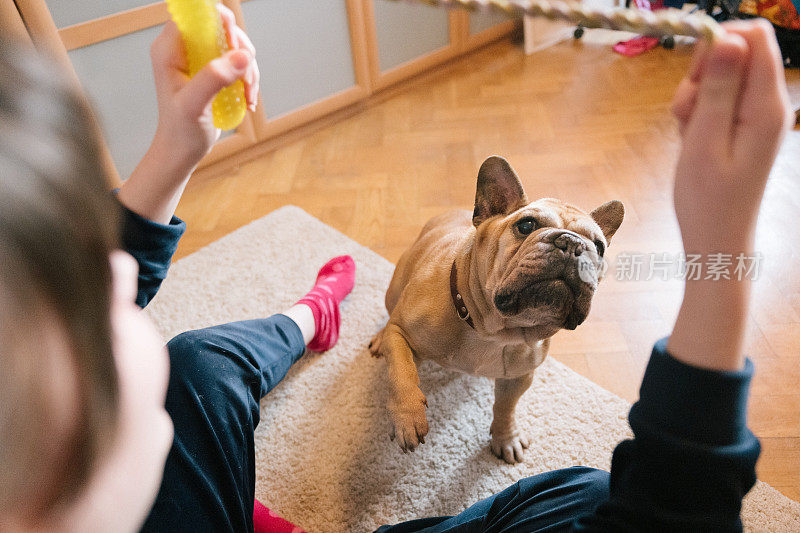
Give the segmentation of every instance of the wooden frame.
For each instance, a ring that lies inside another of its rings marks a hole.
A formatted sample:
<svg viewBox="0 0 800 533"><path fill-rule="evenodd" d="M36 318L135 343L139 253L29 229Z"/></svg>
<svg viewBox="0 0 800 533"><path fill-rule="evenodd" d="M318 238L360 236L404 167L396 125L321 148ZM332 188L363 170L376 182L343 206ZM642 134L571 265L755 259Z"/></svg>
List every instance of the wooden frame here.
<svg viewBox="0 0 800 533"><path fill-rule="evenodd" d="M134 32L162 24L168 20L169 16L164 1L135 8L62 28L57 28L43 0L16 0L20 13L35 44L43 47L60 61L78 84L78 78L68 56L69 51L119 37ZM248 112L236 132L216 144L209 155L204 158L200 167L216 162L257 142L252 113ZM104 146L104 159L109 170L116 181L120 180L108 147ZM237 22L241 23L237 0L221 0L238 15Z"/></svg>
<svg viewBox="0 0 800 533"><path fill-rule="evenodd" d="M363 2L370 76L372 82L371 86L374 93L398 82L418 74L450 59L463 52L463 22L460 18L462 14L455 11L449 11L449 44L426 55L414 59L385 71L380 71L380 63L374 7L374 0L364 0Z"/></svg>
<svg viewBox="0 0 800 533"><path fill-rule="evenodd" d="M368 61L366 53L367 43L363 11L363 0L346 0L346 5L348 21L351 52L356 84L349 88L319 100L307 104L286 114L273 117L269 117L260 98L254 117L254 124L259 141L269 139L365 99L371 94L372 90ZM243 21L240 10L236 16ZM239 0L243 3L250 0Z"/></svg>
<svg viewBox="0 0 800 533"><path fill-rule="evenodd" d="M408 78L426 71L459 55L510 33L519 22L513 21L504 22L475 35L469 33L469 13L455 9L450 12L448 22L449 44L437 50L382 72L380 67L373 0L345 0L355 81L354 86L301 107L283 115L272 117L267 115L261 95L254 113L249 112L235 133L217 143L210 154L199 165L205 167L258 144L320 119L334 112L367 100L371 95ZM68 55L68 51L120 37L131 33L163 24L169 17L165 2L160 1L57 29L44 0L0 0L2 23L12 25L12 30L18 33L26 28L34 45L55 57L79 87L79 80ZM239 24L244 28L244 19L240 3L250 0L220 0L233 11ZM104 159L110 175L119 183L119 177L108 148L104 146ZM15 18L13 11L15 1L18 11Z"/></svg>
<svg viewBox="0 0 800 533"><path fill-rule="evenodd" d="M469 12L462 10L451 10L449 14L449 45L385 71L380 70L379 57L374 9L374 0L363 0L367 40L367 47L372 91L377 92L406 79L421 73L464 53L510 34L519 25L518 21L512 20L502 23L474 35L469 34Z"/></svg>
<svg viewBox="0 0 800 533"><path fill-rule="evenodd" d="M63 44L68 51L118 37L165 23L169 17L165 1L155 3L104 16L99 18L58 29Z"/></svg>
<svg viewBox="0 0 800 533"><path fill-rule="evenodd" d="M370 81L365 49L366 43L362 11L362 0L346 0L354 69L356 77L356 85L341 92L308 104L286 115L270 119L267 115L260 95L255 113L247 113L245 120L234 135L218 143L210 154L202 161L201 167L214 163L253 144L275 136L366 98L371 92ZM161 24L167 21L169 17L164 1L151 4L66 27L58 30L59 35L67 50L89 45ZM234 12L238 24L246 30L241 4L250 0L221 0Z"/></svg>
<svg viewBox="0 0 800 533"><path fill-rule="evenodd" d="M56 26L43 0L16 0L17 9L22 20L27 29L31 40L37 48L54 58L63 68L65 73L72 81L77 89L83 91L80 82L64 46L60 39ZM101 138L103 165L114 187L122 182L107 145Z"/></svg>

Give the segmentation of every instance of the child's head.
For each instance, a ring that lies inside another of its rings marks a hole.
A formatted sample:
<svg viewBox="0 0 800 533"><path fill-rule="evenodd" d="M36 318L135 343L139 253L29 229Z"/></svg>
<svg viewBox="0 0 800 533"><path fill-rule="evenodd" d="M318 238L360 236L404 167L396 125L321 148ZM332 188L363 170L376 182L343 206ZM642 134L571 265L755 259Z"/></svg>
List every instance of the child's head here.
<svg viewBox="0 0 800 533"><path fill-rule="evenodd" d="M143 402L143 411L164 426L163 396L166 368L163 346L142 315L133 311L132 299L120 305L111 288L118 281L108 258L117 245L118 207L111 195L101 161L98 137L91 114L78 92L65 82L59 69L25 49L0 41L0 473L0 526L48 521L76 506L110 458L119 455L121 430L130 442L140 444L147 436L129 436L127 404L132 403L130 389L145 391L156 399ZM155 375L156 385L134 386L127 376L131 370L114 357L121 343L142 349L142 364L152 365L153 356L161 362L147 379ZM140 339L122 341L115 325L124 320ZM170 430L162 428L154 436L161 443ZM126 283L132 283L136 268L130 267Z"/></svg>

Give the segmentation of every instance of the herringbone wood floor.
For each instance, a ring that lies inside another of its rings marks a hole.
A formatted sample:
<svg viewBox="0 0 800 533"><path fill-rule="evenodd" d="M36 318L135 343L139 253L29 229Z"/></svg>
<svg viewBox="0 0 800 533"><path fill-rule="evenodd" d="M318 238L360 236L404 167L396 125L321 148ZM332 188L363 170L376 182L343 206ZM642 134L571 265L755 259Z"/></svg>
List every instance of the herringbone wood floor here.
<svg viewBox="0 0 800 533"><path fill-rule="evenodd" d="M283 205L295 204L394 262L430 217L451 208L472 208L477 167L488 154L502 154L517 168L530 197L555 196L589 209L609 199L622 199L628 214L608 252L675 253L680 250L679 234L671 211L671 176L679 144L668 106L673 92L688 65L690 49L683 45L672 51L659 49L632 60L612 53L608 44L618 37L590 30L581 42L566 42L526 58L518 45L503 41L392 91L387 98L234 168L198 173L188 187L177 213L190 225L176 257L180 257ZM749 348L757 367L750 404L750 424L764 445L758 476L796 500L800 500L800 228L800 131L790 132L769 185L759 228L759 245L764 255L751 318ZM559 332L553 342L552 356L627 400L634 400L652 342L668 333L680 302L681 286L677 280L619 281L611 270L596 296L589 319L574 332ZM800 97L800 75L789 73L791 88Z"/></svg>

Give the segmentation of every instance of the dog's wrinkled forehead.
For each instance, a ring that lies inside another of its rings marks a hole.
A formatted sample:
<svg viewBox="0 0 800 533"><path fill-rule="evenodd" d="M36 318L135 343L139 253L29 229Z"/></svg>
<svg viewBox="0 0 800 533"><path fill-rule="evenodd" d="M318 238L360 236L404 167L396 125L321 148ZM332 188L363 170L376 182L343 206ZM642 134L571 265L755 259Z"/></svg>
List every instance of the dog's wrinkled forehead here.
<svg viewBox="0 0 800 533"><path fill-rule="evenodd" d="M511 214L508 218L509 223L528 217L534 218L537 228L560 228L567 229L593 240L598 239L605 241L602 230L593 218L587 213L575 206L553 198L543 198L530 203Z"/></svg>

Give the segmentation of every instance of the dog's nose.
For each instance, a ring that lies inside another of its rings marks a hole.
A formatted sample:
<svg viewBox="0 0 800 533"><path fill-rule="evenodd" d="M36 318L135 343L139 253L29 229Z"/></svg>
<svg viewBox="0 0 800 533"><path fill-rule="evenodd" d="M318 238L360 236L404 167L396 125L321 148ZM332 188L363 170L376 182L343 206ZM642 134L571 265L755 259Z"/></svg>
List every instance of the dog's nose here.
<svg viewBox="0 0 800 533"><path fill-rule="evenodd" d="M572 232L564 232L553 241L554 246L564 251L577 257L581 255L586 248L585 244L581 238Z"/></svg>

